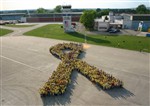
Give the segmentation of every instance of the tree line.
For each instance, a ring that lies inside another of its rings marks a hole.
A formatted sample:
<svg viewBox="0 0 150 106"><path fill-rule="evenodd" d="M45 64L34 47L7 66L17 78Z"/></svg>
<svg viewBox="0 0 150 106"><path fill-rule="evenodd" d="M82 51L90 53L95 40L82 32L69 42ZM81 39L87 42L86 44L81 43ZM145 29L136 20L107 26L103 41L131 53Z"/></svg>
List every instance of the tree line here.
<svg viewBox="0 0 150 106"><path fill-rule="evenodd" d="M72 12L83 12L88 10L92 10L96 11L99 17L100 17L106 13L108 13L108 11L111 11L115 13L125 13L140 14L149 14L150 12L150 7L149 9L145 7L147 6L143 5L140 5L136 8L126 9L103 9L99 8L95 9L72 9ZM50 10L51 9L45 9L41 7L35 10L15 10L11 11L12 10L8 11L0 11L0 14L7 13L27 13L27 11L29 11L31 13L58 13L62 12L62 7L61 5L57 5L55 8Z"/></svg>
<svg viewBox="0 0 150 106"><path fill-rule="evenodd" d="M72 12L83 12L89 10L93 10L97 12L98 17L102 17L100 16L107 14L105 13L109 13L109 11L111 11L115 13L128 13L132 14L130 13L135 14L149 14L150 12L150 10L144 5L143 4L139 5L137 8L129 9L103 9L99 8L95 9L72 9ZM57 5L54 9L50 10L42 8L39 8L34 12L39 13L61 13L62 11L62 6L61 5Z"/></svg>
<svg viewBox="0 0 150 106"><path fill-rule="evenodd" d="M53 10L49 10L42 8L38 8L36 11L36 13L61 13L62 11L62 6L61 5L57 5Z"/></svg>

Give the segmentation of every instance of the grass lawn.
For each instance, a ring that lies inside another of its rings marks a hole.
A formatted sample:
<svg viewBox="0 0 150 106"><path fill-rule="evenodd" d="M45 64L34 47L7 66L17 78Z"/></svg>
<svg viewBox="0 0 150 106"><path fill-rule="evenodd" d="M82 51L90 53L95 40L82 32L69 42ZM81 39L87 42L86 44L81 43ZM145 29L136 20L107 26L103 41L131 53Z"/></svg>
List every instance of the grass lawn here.
<svg viewBox="0 0 150 106"><path fill-rule="evenodd" d="M24 25L12 24L7 24L4 26L13 27L20 28L24 27L28 27L35 26L35 24L33 25Z"/></svg>
<svg viewBox="0 0 150 106"><path fill-rule="evenodd" d="M9 33L14 32L11 30L0 28L0 36L2 36Z"/></svg>
<svg viewBox="0 0 150 106"><path fill-rule="evenodd" d="M126 49L139 51L141 50L146 52L150 52L150 38L146 37L131 36L121 35L120 36L116 35L87 35L87 43L99 45L108 46L113 47ZM61 25L55 24L51 24L33 30L28 32L24 33L25 35L41 37L57 39L64 40L79 42L84 42L84 38L85 38L84 34L76 32L72 33L65 33L63 29L62 27L61 29Z"/></svg>

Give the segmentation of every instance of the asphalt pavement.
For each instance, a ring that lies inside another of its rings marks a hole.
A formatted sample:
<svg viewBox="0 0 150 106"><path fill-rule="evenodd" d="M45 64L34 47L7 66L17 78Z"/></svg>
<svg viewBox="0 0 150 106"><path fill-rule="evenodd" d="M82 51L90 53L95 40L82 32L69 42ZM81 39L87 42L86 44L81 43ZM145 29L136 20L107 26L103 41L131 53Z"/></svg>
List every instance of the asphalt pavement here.
<svg viewBox="0 0 150 106"><path fill-rule="evenodd" d="M61 61L56 58L49 53L49 47L58 43L67 42L65 41L35 37L25 36L6 36L1 38L1 47L0 51L1 65L1 101L2 105L48 105L83 105L87 106L87 105L120 106L149 106L149 53L140 52L113 48L101 46L90 45L89 44L85 54L83 54L83 60L90 64L102 69L106 72L111 74L124 82L124 88L108 90L103 90L99 87L98 87L93 84L86 78L80 74L75 71L72 74L72 82L67 89L66 94L59 96L50 96L43 98L41 98L38 92L38 89L43 86L48 79Z"/></svg>
<svg viewBox="0 0 150 106"><path fill-rule="evenodd" d="M82 55L84 61L99 68L121 80L125 83L123 88L119 88L107 90L103 90L98 86L94 84L85 77L79 73L75 71L73 71L71 79L73 80L69 85L65 94L58 96L49 96L41 98L38 92L39 88L43 86L48 79L61 61L49 53L49 48L54 45L58 43L68 42L67 41L57 40L37 37L25 36L19 36L19 33L18 36L6 36L0 37L0 64L1 64L0 68L1 82L0 87L1 93L0 91L1 99L0 103L5 106L5 105L18 106L27 105L41 106L58 105L62 105L79 106L77 105L85 106L89 106L93 105L98 106L149 106L149 78L150 62L149 64L150 55L149 53L127 50L102 46L90 45L88 44L85 54Z"/></svg>

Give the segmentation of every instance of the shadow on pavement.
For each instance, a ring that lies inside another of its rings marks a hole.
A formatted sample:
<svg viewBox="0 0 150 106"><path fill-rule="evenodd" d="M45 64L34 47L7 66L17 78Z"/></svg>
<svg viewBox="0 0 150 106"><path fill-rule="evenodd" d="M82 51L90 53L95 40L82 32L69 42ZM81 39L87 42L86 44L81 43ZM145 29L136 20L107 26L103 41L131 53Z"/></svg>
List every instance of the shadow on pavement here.
<svg viewBox="0 0 150 106"><path fill-rule="evenodd" d="M60 105L66 105L70 103L71 102L71 98L70 98L72 94L73 96L73 89L74 89L76 84L77 84L76 80L78 76L78 72L77 71L73 71L71 77L71 82L68 86L64 94L55 96L48 96L42 97L43 105L44 106Z"/></svg>
<svg viewBox="0 0 150 106"><path fill-rule="evenodd" d="M86 36L87 41L91 41L97 43L110 43L110 41L99 39L101 38L96 38L88 36ZM77 37L83 39L84 42L85 36L85 35L77 32L73 32L71 33L67 33L70 35L74 37Z"/></svg>
<svg viewBox="0 0 150 106"><path fill-rule="evenodd" d="M69 105L71 102L71 95L73 95L73 89L75 89L75 85L79 84L76 82L77 76L78 78L78 73L77 71L73 71L72 74L71 79L71 83L69 84L65 93L61 95L53 96L48 96L42 97L43 105L44 106L60 105ZM94 86L101 92L103 91L110 95L110 96L116 100L119 99L127 99L129 97L136 96L133 93L128 90L124 88L114 88L107 90L101 90L103 89L99 86L95 84L92 85Z"/></svg>
<svg viewBox="0 0 150 106"><path fill-rule="evenodd" d="M112 98L117 99L127 99L129 97L136 96L134 94L125 88L121 87L115 87L107 90L103 90L100 86L94 83L93 82L93 86L95 86L98 90L103 92L103 91L112 97ZM90 80L89 79L89 81L90 81Z"/></svg>
<svg viewBox="0 0 150 106"><path fill-rule="evenodd" d="M133 93L128 90L124 88L112 88L114 89L104 90L107 94L108 94L115 99L127 99L128 97L135 96Z"/></svg>
<svg viewBox="0 0 150 106"><path fill-rule="evenodd" d="M68 86L64 94L61 95L49 96L42 97L43 104L44 106L59 105L69 105L70 102L71 104L71 95L73 95L73 89L75 89L75 85L79 84L76 82L78 75L78 71L74 70L71 75L71 82ZM117 99L125 99L132 96L136 96L133 93L128 90L124 88L113 88L108 90L104 90L98 85L93 83L93 87L94 85L99 91L103 91L110 95L112 98ZM78 57L80 59L84 58L86 54L86 52L82 52Z"/></svg>
<svg viewBox="0 0 150 106"><path fill-rule="evenodd" d="M83 52L79 54L77 58L80 59L81 59L85 58L86 52Z"/></svg>

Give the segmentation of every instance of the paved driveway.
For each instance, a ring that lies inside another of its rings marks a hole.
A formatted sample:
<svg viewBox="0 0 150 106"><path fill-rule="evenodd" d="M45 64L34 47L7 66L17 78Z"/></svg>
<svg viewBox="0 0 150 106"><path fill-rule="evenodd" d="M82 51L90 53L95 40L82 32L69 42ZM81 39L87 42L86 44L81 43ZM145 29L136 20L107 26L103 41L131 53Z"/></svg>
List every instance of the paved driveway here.
<svg viewBox="0 0 150 106"><path fill-rule="evenodd" d="M61 61L57 59L49 53L49 47L58 43L66 42L65 41L27 36L4 36L0 38L0 55L1 83L1 101L0 101L2 105L12 105L16 106L29 105L75 105L82 105L86 106L90 105L105 106L149 106L149 58L150 54L148 53L139 52L119 49L101 46L89 45L90 47L86 50L86 54L83 55L83 60L88 62L88 63L106 71L108 73L110 73L124 82L124 88L120 89L114 89L105 91L98 87L94 85L87 79L83 76L75 71L73 72L72 77L72 82L69 86L65 94L60 96L53 96L41 98L38 92L38 90L48 79Z"/></svg>
<svg viewBox="0 0 150 106"><path fill-rule="evenodd" d="M15 27L10 27L2 25L0 27L3 28L13 30L13 32L6 35L4 36L22 36L23 34L24 33L31 30L36 29L36 28L44 26L48 24L62 24L60 23L51 23L45 22L47 23L21 23L17 25L34 25L36 26L28 27L23 27L19 28Z"/></svg>

